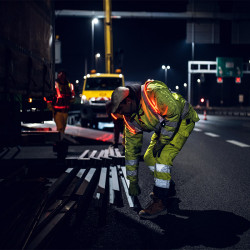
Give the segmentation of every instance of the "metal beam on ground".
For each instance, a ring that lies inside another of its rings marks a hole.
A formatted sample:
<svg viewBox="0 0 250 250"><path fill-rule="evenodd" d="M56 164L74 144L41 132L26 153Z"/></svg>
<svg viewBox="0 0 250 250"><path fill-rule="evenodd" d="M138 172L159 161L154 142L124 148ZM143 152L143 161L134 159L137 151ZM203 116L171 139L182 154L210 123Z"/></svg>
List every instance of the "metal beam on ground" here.
<svg viewBox="0 0 250 250"><path fill-rule="evenodd" d="M52 219L50 223L46 225L42 231L35 237L27 247L27 249L37 249L39 246L51 232L59 223L69 211L73 208L76 203L75 201L69 201L63 208L60 213L59 213Z"/></svg>
<svg viewBox="0 0 250 250"><path fill-rule="evenodd" d="M123 172L121 168L122 167L118 165L117 167L119 171L120 176L124 190L128 202L130 207L135 207L134 203L133 198L129 195L128 186L126 182L125 178L123 174Z"/></svg>

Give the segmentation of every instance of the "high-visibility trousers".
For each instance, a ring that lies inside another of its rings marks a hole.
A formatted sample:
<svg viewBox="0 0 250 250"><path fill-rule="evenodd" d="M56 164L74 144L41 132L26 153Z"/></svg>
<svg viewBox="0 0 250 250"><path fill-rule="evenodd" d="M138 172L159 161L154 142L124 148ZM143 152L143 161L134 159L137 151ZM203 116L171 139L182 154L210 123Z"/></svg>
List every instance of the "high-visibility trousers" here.
<svg viewBox="0 0 250 250"><path fill-rule="evenodd" d="M155 186L163 188L169 188L170 184L171 176L171 168L173 165L173 161L180 151L185 143L187 139L193 130L195 123L189 120L183 119L181 123L177 132L173 138L170 143L165 146L164 147L159 157L153 157L153 149L158 139L158 135L155 133L152 135L150 144L144 156L144 161L149 168L153 172L154 178Z"/></svg>

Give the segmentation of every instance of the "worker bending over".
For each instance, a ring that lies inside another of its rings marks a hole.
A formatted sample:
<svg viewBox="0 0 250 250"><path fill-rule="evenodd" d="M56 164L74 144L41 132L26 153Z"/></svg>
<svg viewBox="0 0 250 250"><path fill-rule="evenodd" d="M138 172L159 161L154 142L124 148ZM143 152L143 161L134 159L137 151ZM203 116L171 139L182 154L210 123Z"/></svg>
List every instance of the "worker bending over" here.
<svg viewBox="0 0 250 250"><path fill-rule="evenodd" d="M125 126L125 161L127 173L127 177L130 181L129 192L130 196L138 196L141 192L138 182L138 169L141 152L144 131L148 132L155 131L152 136L151 141L144 156L144 160L153 174L154 178L154 182L153 193L151 193L152 203L147 207L139 212L140 217L151 219L163 214L167 213L166 205L171 177L171 170L174 159L182 148L193 129L196 123L199 119L197 114L193 108L180 94L171 92L167 86L162 82L155 80L151 80L142 85L137 84L125 87L117 87L112 94L109 112L114 115L118 114L123 115Z"/></svg>

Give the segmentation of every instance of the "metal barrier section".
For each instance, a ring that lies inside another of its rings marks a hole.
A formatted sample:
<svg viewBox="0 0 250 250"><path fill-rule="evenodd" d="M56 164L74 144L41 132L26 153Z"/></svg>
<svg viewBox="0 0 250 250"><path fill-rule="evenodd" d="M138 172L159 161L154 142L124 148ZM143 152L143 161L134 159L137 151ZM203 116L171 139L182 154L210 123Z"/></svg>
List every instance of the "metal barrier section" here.
<svg viewBox="0 0 250 250"><path fill-rule="evenodd" d="M124 206L123 200L126 199L128 204L132 208L136 207L133 197L130 196L128 191L129 183L126 177L125 160L118 148L114 148L110 147L101 151L93 150L86 150L78 156L68 157L65 160L68 167L62 175L53 183L49 189L45 205L39 215L22 248L33 249L39 248L54 230L59 226L62 221L70 215L72 225L78 226L84 218L91 203L93 203L98 212L98 220L100 225L106 224L106 214L108 206Z"/></svg>

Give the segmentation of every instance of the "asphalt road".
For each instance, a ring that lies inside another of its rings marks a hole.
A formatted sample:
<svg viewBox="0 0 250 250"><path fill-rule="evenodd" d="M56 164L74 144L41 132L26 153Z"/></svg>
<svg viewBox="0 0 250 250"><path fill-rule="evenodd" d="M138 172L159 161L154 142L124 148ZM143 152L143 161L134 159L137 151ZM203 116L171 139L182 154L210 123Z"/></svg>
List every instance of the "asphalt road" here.
<svg viewBox="0 0 250 250"><path fill-rule="evenodd" d="M99 227L97 223L96 210L91 206L80 228L74 230L66 225L50 244L49 248L86 249L220 249L250 249L250 145L250 119L229 117L207 116L207 120L203 120L203 115L199 115L201 119L196 125L195 129L182 150L175 160L172 170L172 176L176 184L176 196L169 198L168 214L149 221L140 219L137 214L139 209L130 209L124 198L124 207L109 207L106 226ZM153 179L148 169L143 162L140 162L139 176L142 193L138 198L140 204L143 208L150 201L149 194L152 190ZM151 134L145 134L142 154L144 153L149 142ZM87 147L101 149L107 146L102 145L93 145Z"/></svg>

